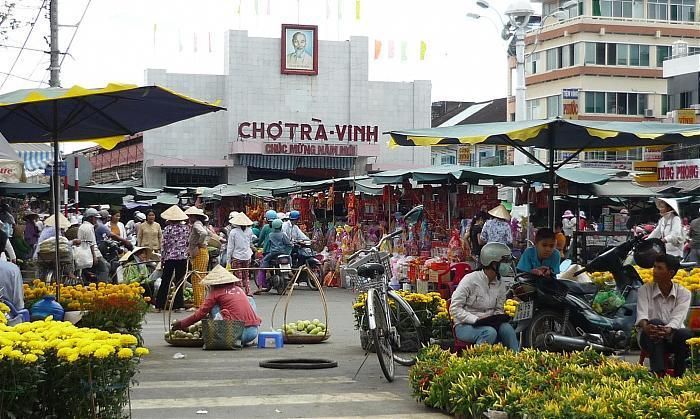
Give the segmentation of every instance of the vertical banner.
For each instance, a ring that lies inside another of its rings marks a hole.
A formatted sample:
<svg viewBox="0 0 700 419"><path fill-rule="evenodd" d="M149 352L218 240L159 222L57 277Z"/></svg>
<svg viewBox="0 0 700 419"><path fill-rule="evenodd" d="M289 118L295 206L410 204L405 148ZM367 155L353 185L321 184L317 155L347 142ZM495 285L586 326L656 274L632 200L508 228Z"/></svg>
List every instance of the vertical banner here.
<svg viewBox="0 0 700 419"><path fill-rule="evenodd" d="M330 20L331 13L330 2L332 0L326 0L326 20Z"/></svg>
<svg viewBox="0 0 700 419"><path fill-rule="evenodd" d="M181 52L183 51L183 46L182 35L181 31L178 31L178 51Z"/></svg>
<svg viewBox="0 0 700 419"><path fill-rule="evenodd" d="M211 32L208 32L208 52L211 53L212 53L212 36Z"/></svg>
<svg viewBox="0 0 700 419"><path fill-rule="evenodd" d="M258 16L259 16L259 0L254 0L254 7L255 15Z"/></svg>
<svg viewBox="0 0 700 419"><path fill-rule="evenodd" d="M564 119L578 119L579 111L579 89L574 89L571 88L567 89L562 89L563 118Z"/></svg>
<svg viewBox="0 0 700 419"><path fill-rule="evenodd" d="M427 45L425 41L421 40L420 43L420 59L422 62L425 58L427 51Z"/></svg>
<svg viewBox="0 0 700 419"><path fill-rule="evenodd" d="M375 40L374 43L374 60L378 60L381 54L382 44L381 40Z"/></svg>
<svg viewBox="0 0 700 419"><path fill-rule="evenodd" d="M407 61L408 57L407 56L407 41L401 41L401 61L403 62Z"/></svg>
<svg viewBox="0 0 700 419"><path fill-rule="evenodd" d="M157 27L157 25L155 22L153 25L153 47L155 51L156 45Z"/></svg>
<svg viewBox="0 0 700 419"><path fill-rule="evenodd" d="M341 19L342 21L343 15L342 11L343 9L343 0L338 0L337 3L337 13L339 22Z"/></svg>
<svg viewBox="0 0 700 419"><path fill-rule="evenodd" d="M235 14L238 16L242 15L241 14L242 0L237 0L235 7Z"/></svg>
<svg viewBox="0 0 700 419"><path fill-rule="evenodd" d="M356 0L355 5L355 16L356 20L360 20L361 18L361 0Z"/></svg>
<svg viewBox="0 0 700 419"><path fill-rule="evenodd" d="M193 33L193 52L196 53L198 52L198 47L197 36L197 32Z"/></svg>
<svg viewBox="0 0 700 419"><path fill-rule="evenodd" d="M395 54L395 43L393 40L389 40L391 41L388 41L388 57L389 59L393 59Z"/></svg>
<svg viewBox="0 0 700 419"><path fill-rule="evenodd" d="M267 0L266 3L266 13L269 17L271 14L271 0Z"/></svg>

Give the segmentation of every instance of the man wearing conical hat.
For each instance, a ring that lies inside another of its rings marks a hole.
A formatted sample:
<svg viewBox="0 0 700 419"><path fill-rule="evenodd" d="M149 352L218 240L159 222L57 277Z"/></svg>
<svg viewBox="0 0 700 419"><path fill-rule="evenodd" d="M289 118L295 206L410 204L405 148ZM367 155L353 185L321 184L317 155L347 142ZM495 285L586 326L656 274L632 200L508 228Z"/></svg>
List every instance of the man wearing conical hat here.
<svg viewBox="0 0 700 419"><path fill-rule="evenodd" d="M220 313L222 320L233 320L242 321L245 325L242 340L243 345L254 341L257 336L259 327L262 321L255 311L255 302L253 298L246 295L244 290L239 287L241 280L221 266L217 264L203 280L202 284L210 288L204 301L197 311L185 319L175 322L172 326L172 330L183 330L209 315L213 318Z"/></svg>

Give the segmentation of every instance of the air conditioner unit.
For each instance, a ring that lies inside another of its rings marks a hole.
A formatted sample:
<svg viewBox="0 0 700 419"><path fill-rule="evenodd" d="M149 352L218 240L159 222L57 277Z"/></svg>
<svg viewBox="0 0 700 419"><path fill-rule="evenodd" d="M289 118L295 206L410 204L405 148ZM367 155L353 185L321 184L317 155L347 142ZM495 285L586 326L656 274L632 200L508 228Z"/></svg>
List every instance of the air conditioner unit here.
<svg viewBox="0 0 700 419"><path fill-rule="evenodd" d="M644 115L646 118L650 118L654 117L654 114L653 109L646 109L645 108Z"/></svg>

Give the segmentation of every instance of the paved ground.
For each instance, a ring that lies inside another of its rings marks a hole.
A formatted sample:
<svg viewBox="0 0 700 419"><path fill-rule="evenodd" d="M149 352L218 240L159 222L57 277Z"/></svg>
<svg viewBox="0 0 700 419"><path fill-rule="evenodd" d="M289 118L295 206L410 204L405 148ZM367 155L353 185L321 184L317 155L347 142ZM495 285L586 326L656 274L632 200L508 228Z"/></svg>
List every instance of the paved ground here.
<svg viewBox="0 0 700 419"><path fill-rule="evenodd" d="M173 418L332 417L427 418L445 416L427 408L412 399L407 379L408 368L397 366L396 380L389 384L383 377L376 356L371 354L357 376L353 378L365 358L364 351L360 348L358 332L354 330L351 304L354 296L350 291L330 288L327 292L331 338L325 343L313 345L288 345L281 349L258 349L250 346L241 351L207 351L197 348L178 348L169 346L163 339L164 323L163 314L148 314L143 336L152 353L142 362L137 384L132 391L132 413L134 418ZM258 362L269 358L318 357L332 359L338 362L338 368L304 371L261 369ZM288 322L300 319L324 318L318 295L302 286L294 295L288 315ZM264 320L262 330L270 330L271 313L279 298L273 294L256 297L259 313ZM274 326L281 324L282 307L278 307ZM184 359L172 359L177 352L187 355ZM186 314L173 315L173 319L182 317Z"/></svg>

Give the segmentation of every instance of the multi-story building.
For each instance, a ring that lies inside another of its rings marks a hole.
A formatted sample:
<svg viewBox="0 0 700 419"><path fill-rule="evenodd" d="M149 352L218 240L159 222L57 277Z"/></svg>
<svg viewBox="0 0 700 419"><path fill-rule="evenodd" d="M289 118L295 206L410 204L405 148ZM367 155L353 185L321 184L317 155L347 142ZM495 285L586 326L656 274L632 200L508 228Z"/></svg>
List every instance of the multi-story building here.
<svg viewBox="0 0 700 419"><path fill-rule="evenodd" d="M688 43L690 55L700 50L700 22L697 12L700 3L696 0L579 0L577 7L568 8L566 19L559 20L552 15L564 0L542 0L542 16L553 16L545 18L540 27L529 31L526 37L526 79L527 119L539 119L563 115L562 94L563 89L577 89L579 93L577 114L578 119L629 121L662 120L671 109L666 81L663 77L663 62L672 55L672 46L676 41L683 40ZM616 165L644 158L644 150L629 150L623 152L607 151L584 153L582 160L603 165L614 161ZM514 97L509 97L509 117L514 120L515 108ZM511 66L515 68L515 61L511 58ZM513 80L509 80L509 86L513 86Z"/></svg>

